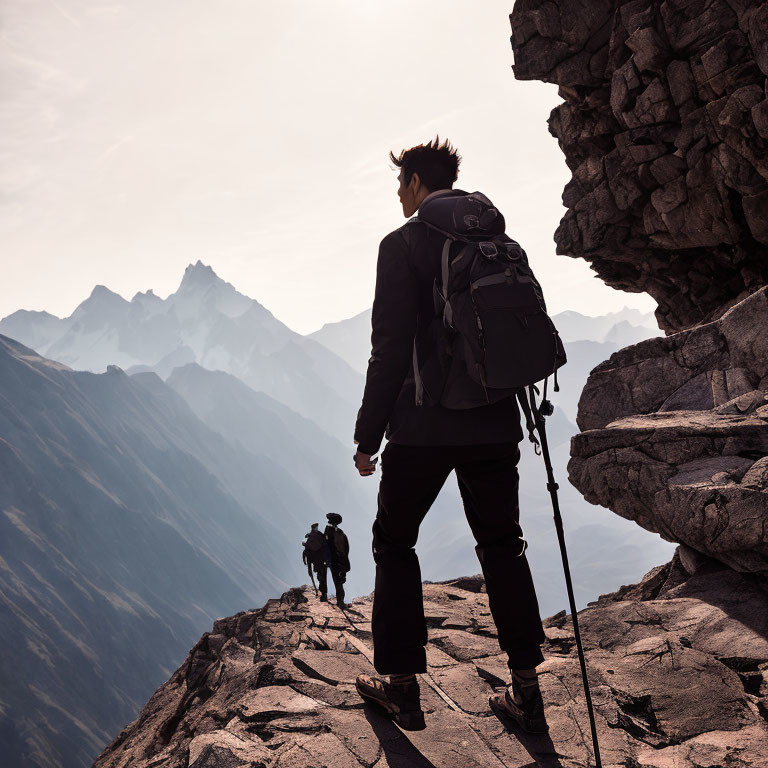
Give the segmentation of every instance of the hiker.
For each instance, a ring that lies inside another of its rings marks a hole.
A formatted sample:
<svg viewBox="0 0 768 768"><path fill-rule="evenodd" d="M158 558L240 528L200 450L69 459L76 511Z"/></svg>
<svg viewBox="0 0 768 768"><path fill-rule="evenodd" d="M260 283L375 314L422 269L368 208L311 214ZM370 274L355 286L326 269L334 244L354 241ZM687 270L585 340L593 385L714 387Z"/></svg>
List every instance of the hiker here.
<svg viewBox="0 0 768 768"><path fill-rule="evenodd" d="M350 571L349 554L349 542L347 536L338 526L342 521L341 515L333 512L326 515L328 522L324 534L325 545L324 550L324 563L330 570L335 589L337 604L341 609L345 607L344 599L345 595L344 584L346 580L346 574ZM321 591L327 595L327 579L325 567L320 576Z"/></svg>
<svg viewBox="0 0 768 768"><path fill-rule="evenodd" d="M453 190L461 157L449 142L438 139L389 156L399 171L399 197L405 217L417 216L386 236L380 243L372 318L372 352L354 434L356 468L361 476L373 475L384 433L389 440L381 456L382 471L372 540L376 570L372 625L375 671L381 676L359 675L356 688L364 700L380 705L403 729L418 730L425 727L416 674L426 672L427 629L423 610L421 573L415 547L420 525L451 471L455 470L467 520L475 539L500 646L507 655L512 682L506 692L492 696L492 702L530 732L547 730L536 668L543 660L540 645L545 638L518 517L518 443L524 438L514 392L492 402L485 379L468 364L469 350L450 343L450 309L458 322L467 309L447 306L448 279L467 242L452 237L476 239L489 262L503 257L516 261L520 290L538 290L531 313L546 310L522 248L504 235L505 219L484 195ZM528 355L511 363L518 367L528 365ZM494 301L490 277L486 301ZM482 349L491 351L493 339L488 337ZM528 315L523 315L519 325L527 327Z"/></svg>
<svg viewBox="0 0 768 768"><path fill-rule="evenodd" d="M311 580L316 593L318 592L313 575L313 571L318 574L318 578L321 588L321 593L320 598L323 602L327 599L324 576L325 572L324 555L325 537L319 532L319 523L312 523L310 532L307 533L302 543L303 547L302 559L307 568Z"/></svg>

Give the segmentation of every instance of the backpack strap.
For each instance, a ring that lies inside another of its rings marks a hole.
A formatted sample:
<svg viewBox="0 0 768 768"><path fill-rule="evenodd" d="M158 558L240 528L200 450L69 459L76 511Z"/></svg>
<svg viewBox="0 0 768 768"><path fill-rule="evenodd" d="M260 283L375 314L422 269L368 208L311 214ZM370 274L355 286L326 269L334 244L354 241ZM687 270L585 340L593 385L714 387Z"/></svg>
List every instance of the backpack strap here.
<svg viewBox="0 0 768 768"><path fill-rule="evenodd" d="M456 239L448 233L443 232L446 236L442 251L441 260L441 268L444 308L443 320L446 325L452 326L452 311L451 306L447 299L448 284L449 280L450 254L450 249L452 244ZM423 404L423 395L424 391L423 382L419 369L416 341L414 336L412 355L412 362L414 374L415 388L415 404L419 406ZM420 221L428 226L432 226L420 219L416 216L408 221L415 222Z"/></svg>
<svg viewBox="0 0 768 768"><path fill-rule="evenodd" d="M466 243L473 243L477 241L469 238L469 237L449 232L423 219L416 215L410 219L405 223L419 222L450 239L453 241L460 241Z"/></svg>
<svg viewBox="0 0 768 768"><path fill-rule="evenodd" d="M415 388L415 404L420 407L423 403L423 381L420 374L418 360L416 341L415 336L413 341L412 362L414 374Z"/></svg>
<svg viewBox="0 0 768 768"><path fill-rule="evenodd" d="M442 283L442 291L444 303L443 321L446 326L452 327L452 309L448 298L449 268L450 250L451 246L454 241L451 237L446 237L443 247L441 259Z"/></svg>

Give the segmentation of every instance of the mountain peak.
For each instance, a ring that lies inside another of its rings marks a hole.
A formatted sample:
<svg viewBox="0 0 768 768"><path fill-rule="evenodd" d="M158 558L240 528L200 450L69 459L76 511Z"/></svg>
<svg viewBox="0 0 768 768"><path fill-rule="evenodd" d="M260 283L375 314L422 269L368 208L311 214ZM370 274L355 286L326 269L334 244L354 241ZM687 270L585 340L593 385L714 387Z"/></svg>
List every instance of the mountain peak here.
<svg viewBox="0 0 768 768"><path fill-rule="evenodd" d="M117 300L121 302L126 302L123 297L107 288L107 287L98 283L93 289L88 299L109 300Z"/></svg>
<svg viewBox="0 0 768 768"><path fill-rule="evenodd" d="M102 285L96 285L89 296L77 306L68 320L73 321L83 321L86 317L90 329L99 327L106 322L122 316L125 309L130 307L130 303L121 296Z"/></svg>
<svg viewBox="0 0 768 768"><path fill-rule="evenodd" d="M179 319L191 319L198 316L203 306L207 307L207 311L214 311L231 318L238 317L259 303L238 292L234 286L217 275L212 268L199 260L194 264L188 264L178 290L169 298Z"/></svg>
<svg viewBox="0 0 768 768"><path fill-rule="evenodd" d="M194 264L189 264L185 270L179 289L180 291L186 289L192 289L209 286L221 281L212 268L208 265L203 264L200 259Z"/></svg>
<svg viewBox="0 0 768 768"><path fill-rule="evenodd" d="M146 291L142 292L140 291L135 294L131 301L134 302L148 301L153 302L163 302L154 292L151 288Z"/></svg>
<svg viewBox="0 0 768 768"><path fill-rule="evenodd" d="M129 304L122 296L112 291L103 285L99 284L94 287L89 297L82 302L75 310L75 314L81 315L86 309L90 312L95 311L119 311Z"/></svg>

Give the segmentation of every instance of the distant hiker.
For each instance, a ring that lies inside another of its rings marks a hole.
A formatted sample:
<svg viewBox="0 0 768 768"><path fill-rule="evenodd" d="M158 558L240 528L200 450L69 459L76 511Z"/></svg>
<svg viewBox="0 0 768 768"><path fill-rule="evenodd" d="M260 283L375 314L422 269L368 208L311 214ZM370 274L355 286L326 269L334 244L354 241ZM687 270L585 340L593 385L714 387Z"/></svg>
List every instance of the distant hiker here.
<svg viewBox="0 0 768 768"><path fill-rule="evenodd" d="M312 523L310 532L305 537L303 544L302 560L307 567L309 575L316 593L318 590L314 580L313 571L318 574L318 580L324 585L324 575L325 571L324 556L325 537L318 529L319 523ZM320 600L328 599L323 593ZM322 581L320 575L321 571L323 574Z"/></svg>
<svg viewBox="0 0 768 768"><path fill-rule="evenodd" d="M375 669L382 677L359 675L356 688L364 699L384 707L403 728L416 730L425 727L416 673L426 672L427 629L423 609L420 567L415 550L420 525L451 471L455 470L467 519L474 536L501 649L507 653L513 683L499 705L527 730L546 730L536 666L544 660L539 645L545 639L519 521L517 464L522 433L515 389L503 392L489 380L492 368L487 358L502 344L501 357L512 347L526 351L506 366L510 370L538 364L538 347L529 351L524 347L538 332L554 347L543 350L550 371L558 337L546 313L538 286L519 245L504 235L505 219L483 194L452 190L461 158L449 142L434 141L389 156L400 171L398 193L405 217L419 214L381 240L372 317L372 347L364 393L355 428L355 466L363 477L375 473L376 454L387 431L373 540L376 574L372 623ZM528 302L519 313L503 315L510 285L513 305L518 297ZM469 332L457 333L461 323L470 323ZM480 310L486 312L487 326L480 324ZM485 268L484 278L467 280ZM519 337L512 346L507 334Z"/></svg>
<svg viewBox="0 0 768 768"><path fill-rule="evenodd" d="M341 609L345 607L344 599L345 595L344 584L346 580L346 574L350 571L349 552L349 542L347 536L338 526L342 521L341 515L334 513L327 513L328 524L324 532L325 545L324 550L324 563L330 570L335 589L337 604ZM319 580L321 593L327 596L327 579L325 567L319 575Z"/></svg>

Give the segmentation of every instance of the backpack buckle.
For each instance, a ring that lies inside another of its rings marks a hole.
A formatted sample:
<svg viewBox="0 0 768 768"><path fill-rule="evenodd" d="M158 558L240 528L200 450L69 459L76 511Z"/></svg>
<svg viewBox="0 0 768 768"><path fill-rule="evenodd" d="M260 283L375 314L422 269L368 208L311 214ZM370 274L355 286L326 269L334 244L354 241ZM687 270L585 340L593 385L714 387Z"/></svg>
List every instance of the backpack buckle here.
<svg viewBox="0 0 768 768"><path fill-rule="evenodd" d="M489 261L495 261L498 257L498 249L495 243L490 241L487 241L479 243L479 250L484 258Z"/></svg>

